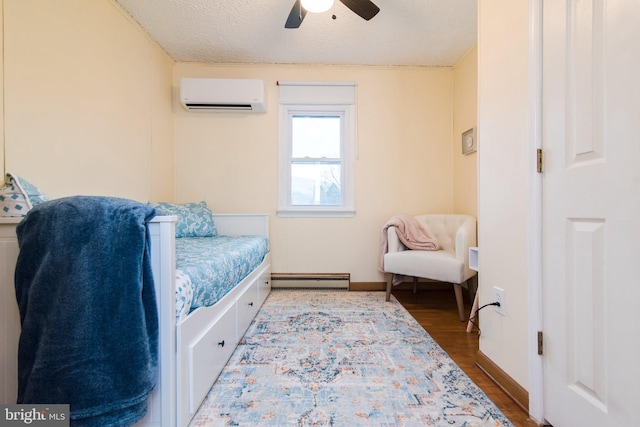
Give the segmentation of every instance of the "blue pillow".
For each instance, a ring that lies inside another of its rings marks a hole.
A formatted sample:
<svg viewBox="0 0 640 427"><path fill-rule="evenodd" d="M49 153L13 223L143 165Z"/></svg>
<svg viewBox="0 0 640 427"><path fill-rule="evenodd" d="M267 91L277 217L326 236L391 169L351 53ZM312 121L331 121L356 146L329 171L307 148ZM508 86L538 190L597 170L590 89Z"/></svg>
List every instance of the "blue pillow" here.
<svg viewBox="0 0 640 427"><path fill-rule="evenodd" d="M217 235L217 232L213 218L213 214L204 201L197 203L191 203L177 204L162 202L150 203L148 204L156 209L158 215L175 215L178 217L176 225L176 238L187 237L211 237Z"/></svg>
<svg viewBox="0 0 640 427"><path fill-rule="evenodd" d="M50 200L50 198L40 191L37 187L25 180L13 174L7 173L5 179L5 185L0 190L0 216L5 217L20 217L26 215L31 208L42 202Z"/></svg>

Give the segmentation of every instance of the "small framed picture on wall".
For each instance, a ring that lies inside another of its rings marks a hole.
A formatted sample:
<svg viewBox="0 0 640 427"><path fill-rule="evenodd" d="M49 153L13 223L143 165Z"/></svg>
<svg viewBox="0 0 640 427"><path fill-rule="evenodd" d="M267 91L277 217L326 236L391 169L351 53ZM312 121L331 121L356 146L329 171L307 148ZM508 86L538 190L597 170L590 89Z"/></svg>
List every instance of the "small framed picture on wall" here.
<svg viewBox="0 0 640 427"><path fill-rule="evenodd" d="M477 151L476 128L474 127L462 133L462 154L468 154Z"/></svg>

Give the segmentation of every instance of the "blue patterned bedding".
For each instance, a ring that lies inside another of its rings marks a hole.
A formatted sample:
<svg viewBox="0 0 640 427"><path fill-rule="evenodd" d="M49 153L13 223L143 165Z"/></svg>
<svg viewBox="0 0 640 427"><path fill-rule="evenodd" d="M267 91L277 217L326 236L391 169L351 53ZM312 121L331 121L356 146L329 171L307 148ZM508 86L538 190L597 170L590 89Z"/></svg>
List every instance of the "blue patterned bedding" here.
<svg viewBox="0 0 640 427"><path fill-rule="evenodd" d="M175 274L176 291L175 289L176 303L175 309L176 315L176 319L178 322L190 312L193 299L193 286L189 277L182 270L176 269Z"/></svg>
<svg viewBox="0 0 640 427"><path fill-rule="evenodd" d="M176 274L177 278L176 295L177 300L176 311L179 318L199 307L213 305L218 301L260 264L270 249L268 238L256 236L229 236L217 235L213 237L188 237L176 238ZM191 294L192 298L190 305L189 301Z"/></svg>

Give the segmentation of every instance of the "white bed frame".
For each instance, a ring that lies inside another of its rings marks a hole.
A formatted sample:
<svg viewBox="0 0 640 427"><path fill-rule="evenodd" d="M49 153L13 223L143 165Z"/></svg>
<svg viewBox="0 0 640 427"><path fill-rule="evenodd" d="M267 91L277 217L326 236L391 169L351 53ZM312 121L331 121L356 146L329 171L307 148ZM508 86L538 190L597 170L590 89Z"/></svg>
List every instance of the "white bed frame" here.
<svg viewBox="0 0 640 427"><path fill-rule="evenodd" d="M175 216L160 216L153 219L150 224L152 263L159 314L159 365L157 386L149 400L148 414L135 426L154 427L186 426L195 414L206 394L226 363L271 290L271 280L270 255L253 271L215 305L196 309L177 325L175 317ZM0 334L0 403L15 403L17 394L17 352L20 329L19 314L15 298L14 273L18 250L15 228L20 219L0 218L0 311L2 322ZM258 235L269 238L269 214L217 214L214 218L218 233L224 235Z"/></svg>

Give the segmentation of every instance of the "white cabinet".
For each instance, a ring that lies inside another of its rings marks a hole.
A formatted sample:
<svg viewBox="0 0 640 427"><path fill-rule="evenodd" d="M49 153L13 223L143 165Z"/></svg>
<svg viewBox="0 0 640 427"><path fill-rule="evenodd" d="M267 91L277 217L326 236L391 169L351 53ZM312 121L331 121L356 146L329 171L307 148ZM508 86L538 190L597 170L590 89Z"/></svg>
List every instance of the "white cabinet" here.
<svg viewBox="0 0 640 427"><path fill-rule="evenodd" d="M470 247L469 250L469 267L471 270L478 271L478 262L479 248L477 247Z"/></svg>

